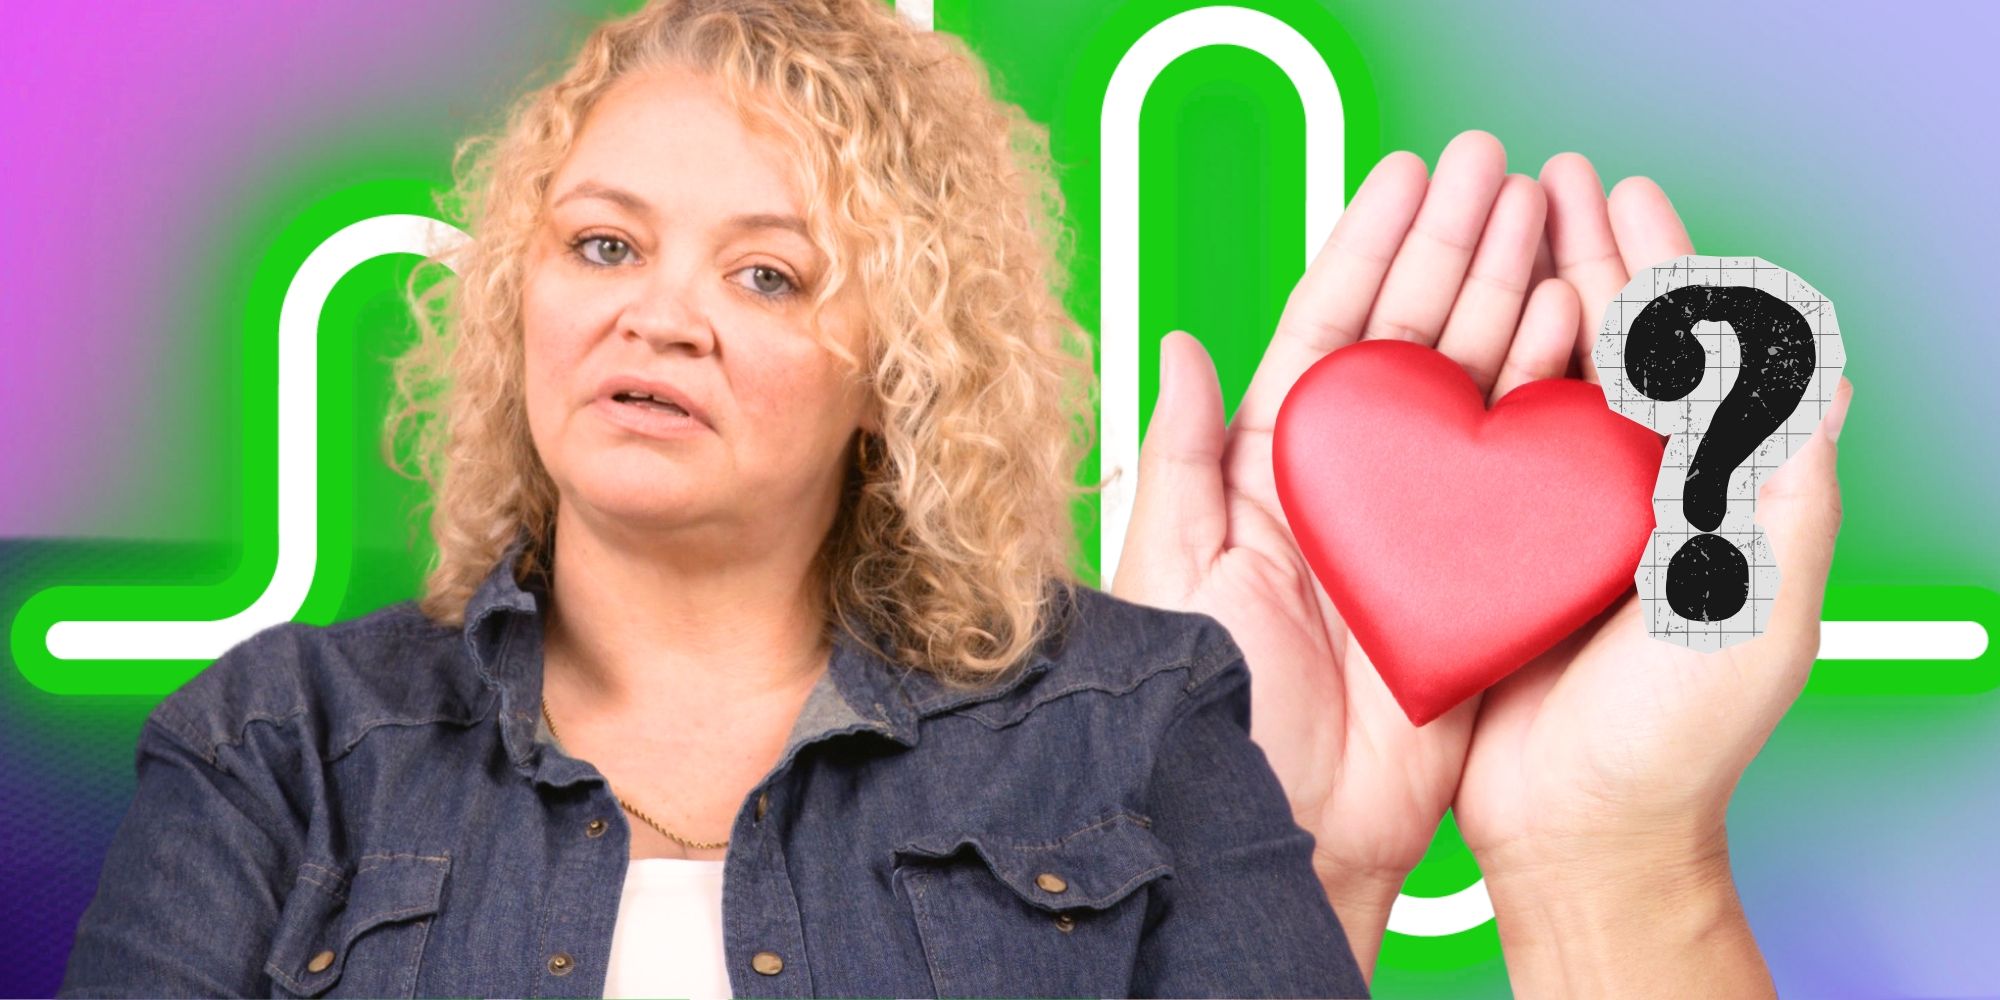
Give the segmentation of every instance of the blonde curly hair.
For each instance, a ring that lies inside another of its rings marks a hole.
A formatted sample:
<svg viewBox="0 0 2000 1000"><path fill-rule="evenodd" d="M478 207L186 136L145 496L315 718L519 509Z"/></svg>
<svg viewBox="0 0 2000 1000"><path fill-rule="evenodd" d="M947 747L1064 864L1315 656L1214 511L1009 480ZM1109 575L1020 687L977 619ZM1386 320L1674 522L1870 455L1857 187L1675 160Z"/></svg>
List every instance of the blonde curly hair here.
<svg viewBox="0 0 2000 1000"><path fill-rule="evenodd" d="M882 433L866 436L817 566L827 584L828 626L954 687L978 686L1023 660L1073 603L1081 572L1072 502L1099 487L1076 482L1077 468L1094 443L1096 391L1091 342L1063 306L1072 246L1042 127L992 93L984 65L957 37L912 26L880 0L653 0L635 12L596 27L562 77L519 98L501 130L464 139L453 158L454 187L437 198L441 212L472 237L463 247L430 256L412 272L405 290L419 338L394 364L395 397L382 442L391 466L430 485L430 530L437 547L419 605L431 620L458 627L471 594L517 537L527 541L515 572L520 583L551 569L557 492L531 441L525 406L521 305L527 251L540 224L547 188L599 97L626 76L674 65L713 79L752 124L783 143L796 167L812 240L832 263L811 308L814 322L847 281L858 281L867 307L865 358L820 338L873 392Z"/></svg>

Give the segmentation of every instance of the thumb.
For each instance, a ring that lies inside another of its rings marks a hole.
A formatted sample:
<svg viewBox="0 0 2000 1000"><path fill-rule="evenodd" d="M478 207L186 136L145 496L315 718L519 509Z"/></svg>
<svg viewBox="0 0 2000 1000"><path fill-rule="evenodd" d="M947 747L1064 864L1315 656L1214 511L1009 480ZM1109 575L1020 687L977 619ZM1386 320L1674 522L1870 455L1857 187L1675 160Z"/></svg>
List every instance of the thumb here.
<svg viewBox="0 0 2000 1000"><path fill-rule="evenodd" d="M1817 648L1826 580L1842 518L1842 506L1836 470L1837 442L1852 395L1852 384L1843 376L1813 436L1763 484L1758 497L1758 521L1764 526L1780 576L1779 591L1772 609L1771 630Z"/></svg>
<svg viewBox="0 0 2000 1000"><path fill-rule="evenodd" d="M1216 370L1207 352L1194 337L1176 330L1161 340L1159 392L1141 446L1134 502L1113 590L1128 599L1172 601L1192 593L1220 552L1228 530L1221 464L1225 440L1223 405Z"/></svg>

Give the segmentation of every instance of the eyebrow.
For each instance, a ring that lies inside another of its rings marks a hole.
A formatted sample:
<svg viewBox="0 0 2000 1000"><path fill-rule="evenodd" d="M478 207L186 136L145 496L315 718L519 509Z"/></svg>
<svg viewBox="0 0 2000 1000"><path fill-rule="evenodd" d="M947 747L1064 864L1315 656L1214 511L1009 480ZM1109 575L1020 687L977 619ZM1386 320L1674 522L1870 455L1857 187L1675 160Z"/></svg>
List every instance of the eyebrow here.
<svg viewBox="0 0 2000 1000"><path fill-rule="evenodd" d="M579 183L555 201L552 207L579 198L596 198L617 204L636 214L651 215L654 209L647 201L632 192L591 181ZM748 213L732 216L724 220L723 228L739 230L778 229L792 231L803 237L810 238L805 222L797 216L778 213Z"/></svg>

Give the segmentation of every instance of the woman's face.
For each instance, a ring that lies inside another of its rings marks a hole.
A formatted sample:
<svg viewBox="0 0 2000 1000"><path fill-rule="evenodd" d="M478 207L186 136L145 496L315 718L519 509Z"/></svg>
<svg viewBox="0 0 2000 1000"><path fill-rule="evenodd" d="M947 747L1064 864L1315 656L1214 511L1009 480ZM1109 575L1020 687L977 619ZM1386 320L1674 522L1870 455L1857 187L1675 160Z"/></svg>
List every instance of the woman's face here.
<svg viewBox="0 0 2000 1000"><path fill-rule="evenodd" d="M550 186L543 225L530 257L523 304L527 412L535 445L565 503L588 517L646 527L830 522L858 427L871 428L865 392L843 377L844 365L815 339L807 324L810 300L827 265L802 230L800 199L777 144L747 130L735 109L702 77L674 69L627 79L602 96ZM822 315L828 333L859 355L861 311L851 282Z"/></svg>

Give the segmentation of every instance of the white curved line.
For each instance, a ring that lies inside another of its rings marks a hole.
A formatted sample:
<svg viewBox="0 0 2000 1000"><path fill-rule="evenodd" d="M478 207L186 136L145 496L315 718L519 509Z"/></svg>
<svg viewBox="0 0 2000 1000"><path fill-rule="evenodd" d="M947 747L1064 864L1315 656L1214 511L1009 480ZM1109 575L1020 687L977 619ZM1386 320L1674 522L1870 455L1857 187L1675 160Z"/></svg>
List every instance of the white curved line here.
<svg viewBox="0 0 2000 1000"><path fill-rule="evenodd" d="M318 384L317 353L320 318L326 301L339 279L366 261L389 254L426 254L464 242L465 234L444 222L416 215L384 215L357 222L340 230L311 251L287 288L279 316L277 375L277 561L272 578L250 607L224 619L212 621L58 621L47 630L46 643L51 656L65 660L211 660L262 629L294 619L309 594L317 563Z"/></svg>
<svg viewBox="0 0 2000 1000"><path fill-rule="evenodd" d="M1817 660L1976 660L1986 652L1989 642L1988 631L1977 621L1858 621L1823 621Z"/></svg>
<svg viewBox="0 0 2000 1000"><path fill-rule="evenodd" d="M1448 936L1478 927L1494 918L1494 910L1482 877L1466 888L1442 897L1416 897L1400 894L1392 905L1387 930L1410 936L1431 937Z"/></svg>
<svg viewBox="0 0 2000 1000"><path fill-rule="evenodd" d="M1139 170L1140 114L1146 94L1159 75L1178 58L1200 47L1234 45L1264 55L1285 73L1302 100L1305 126L1305 261L1309 261L1334 228L1344 197L1344 124L1340 91L1329 67L1311 43L1285 22L1262 12L1236 6L1208 6L1177 14L1147 31L1121 58L1107 87L1101 114L1101 298L1103 321L1100 344L1102 370L1100 443L1103 472L1115 478L1103 490L1100 570L1105 581L1114 578L1130 516L1139 449Z"/></svg>
<svg viewBox="0 0 2000 1000"><path fill-rule="evenodd" d="M1138 128L1144 97L1159 74L1183 54L1208 45L1230 44L1257 51L1281 67L1302 97L1306 123L1306 260L1318 250L1338 219L1344 175L1340 98L1336 82L1315 49L1288 25L1264 13L1236 7L1206 7L1182 13L1150 29L1121 60L1107 89L1102 115L1103 367L1102 452L1107 473L1138 467ZM65 660L211 660L260 630L294 619L309 593L317 560L317 341L320 316L335 284L350 271L375 257L398 253L429 255L465 242L466 234L439 220L413 215L384 215L348 225L314 249L294 277L280 309L278 369L278 557L272 580L248 609L217 621L60 621L52 624L45 639L51 656ZM1978 622L1825 621L1819 658L1851 660L1978 659L1990 638ZM1444 936L1473 929L1494 917L1483 879L1443 898L1397 895L1387 929L1410 936ZM1132 479L1122 474L1106 489L1101 553L1103 579L1113 578L1130 513ZM931 0L898 0L896 8L928 31L932 26Z"/></svg>
<svg viewBox="0 0 2000 1000"><path fill-rule="evenodd" d="M894 0L893 8L900 14L924 30L932 30L934 23L934 0Z"/></svg>

